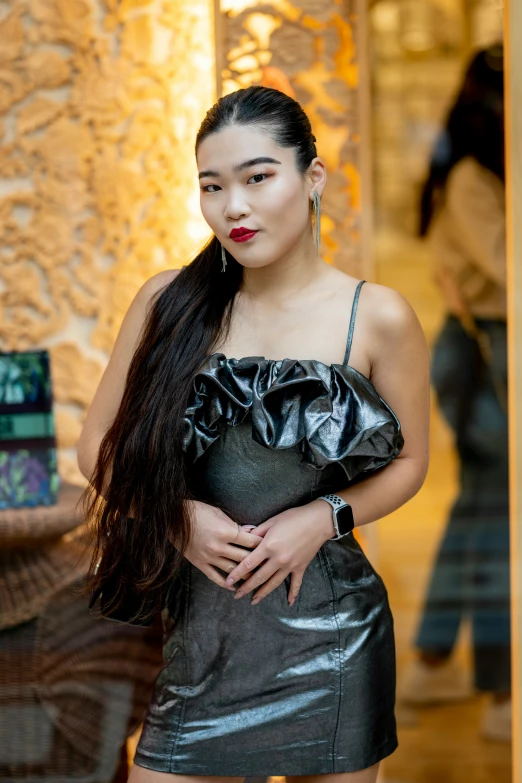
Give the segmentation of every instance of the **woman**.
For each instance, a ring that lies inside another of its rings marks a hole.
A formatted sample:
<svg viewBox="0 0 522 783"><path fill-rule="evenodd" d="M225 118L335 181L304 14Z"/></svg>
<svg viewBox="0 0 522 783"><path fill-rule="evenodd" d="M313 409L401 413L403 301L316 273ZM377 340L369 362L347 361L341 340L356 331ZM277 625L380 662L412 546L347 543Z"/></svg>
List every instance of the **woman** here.
<svg viewBox="0 0 522 783"><path fill-rule="evenodd" d="M397 747L394 713L395 658L392 620L385 588L353 537L351 526L371 523L405 503L421 487L427 467L429 377L426 345L418 321L408 304L393 290L357 280L325 264L318 255L320 201L326 182L325 164L317 154L309 120L298 103L277 90L256 86L227 95L208 111L196 139L202 212L214 235L204 250L183 270L162 273L145 284L130 307L82 432L78 461L85 476L92 476L94 500L106 499L98 515L98 537L116 570L125 557L126 578L142 590L149 613L165 602L165 667L159 676L130 776L131 783L153 783L164 779L285 775L288 779L342 773L347 783L374 783L379 762ZM93 586L111 579L103 557ZM309 216L315 211L315 239Z"/></svg>
<svg viewBox="0 0 522 783"><path fill-rule="evenodd" d="M418 656L400 687L404 699L417 703L460 699L469 694L467 678L451 657L463 617L471 618L475 688L493 695L483 719L482 734L493 739L511 739L510 670L508 445L506 407L506 250L504 184L503 54L501 45L479 51L471 62L435 152L421 202L421 235L426 236L433 256L436 282L440 285L448 315L434 348L432 373L439 404L455 435L460 464L460 489L439 548L416 640Z"/></svg>

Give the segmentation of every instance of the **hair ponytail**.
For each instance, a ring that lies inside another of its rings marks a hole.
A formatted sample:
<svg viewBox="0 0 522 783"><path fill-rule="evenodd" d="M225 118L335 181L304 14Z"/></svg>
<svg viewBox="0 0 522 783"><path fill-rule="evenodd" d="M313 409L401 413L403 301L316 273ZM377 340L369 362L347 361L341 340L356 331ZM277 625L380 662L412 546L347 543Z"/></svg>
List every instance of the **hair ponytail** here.
<svg viewBox="0 0 522 783"><path fill-rule="evenodd" d="M189 496L184 467L183 443L183 421L192 379L219 336L228 329L232 302L241 282L243 268L228 255L226 273L221 274L221 248L214 236L197 257L167 286L157 295L145 324L142 337L129 367L126 385L118 413L100 446L96 467L88 492L87 514L95 522L96 540L90 570L89 589L95 592L123 577L146 599L137 616L145 620L160 607L165 586L178 569L190 534L190 524L185 501ZM126 592L123 583L110 609L116 609L124 602Z"/></svg>

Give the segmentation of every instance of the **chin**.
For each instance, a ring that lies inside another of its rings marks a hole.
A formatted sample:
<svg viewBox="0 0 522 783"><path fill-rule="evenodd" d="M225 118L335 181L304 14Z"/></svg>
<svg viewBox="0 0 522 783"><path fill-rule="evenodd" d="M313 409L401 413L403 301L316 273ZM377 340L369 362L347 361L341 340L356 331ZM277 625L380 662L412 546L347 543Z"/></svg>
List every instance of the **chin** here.
<svg viewBox="0 0 522 783"><path fill-rule="evenodd" d="M283 247L271 248L252 248L251 252L238 252L237 255L230 253L244 268L255 269L276 265L285 258L291 248Z"/></svg>
<svg viewBox="0 0 522 783"><path fill-rule="evenodd" d="M266 267L271 265L275 260L265 260L267 259L254 260L250 259L246 260L236 259L240 265L247 269L254 269Z"/></svg>
<svg viewBox="0 0 522 783"><path fill-rule="evenodd" d="M261 254L258 252L254 253L244 252L234 252L228 251L233 258L242 266L247 269L253 269L265 267L273 263L277 259L273 256L267 257L266 253Z"/></svg>

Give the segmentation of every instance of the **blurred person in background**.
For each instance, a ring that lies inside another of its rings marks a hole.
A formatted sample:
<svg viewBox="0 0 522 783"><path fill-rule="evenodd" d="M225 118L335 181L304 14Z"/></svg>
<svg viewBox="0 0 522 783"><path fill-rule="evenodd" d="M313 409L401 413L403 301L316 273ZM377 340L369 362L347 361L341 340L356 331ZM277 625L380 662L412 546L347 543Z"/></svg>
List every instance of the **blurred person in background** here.
<svg viewBox="0 0 522 783"><path fill-rule="evenodd" d="M482 719L482 736L505 741L511 738L510 665L508 451L506 404L507 365L506 348L506 265L504 155L503 51L501 44L477 52L468 66L462 85L435 148L421 198L420 234L428 240L434 264L435 278L446 304L447 316L433 350L432 379L441 411L454 433L459 462L459 490L437 553L415 641L417 657L406 671L400 691L403 701L418 704L460 700L472 692L470 676L459 666L452 655L463 618L471 619L474 679L475 690L493 695Z"/></svg>

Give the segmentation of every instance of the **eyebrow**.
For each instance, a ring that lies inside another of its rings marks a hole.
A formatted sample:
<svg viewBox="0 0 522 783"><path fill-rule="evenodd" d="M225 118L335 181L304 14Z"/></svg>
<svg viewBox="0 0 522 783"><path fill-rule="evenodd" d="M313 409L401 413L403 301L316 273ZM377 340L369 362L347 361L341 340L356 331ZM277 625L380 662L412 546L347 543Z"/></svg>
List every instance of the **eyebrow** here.
<svg viewBox="0 0 522 783"><path fill-rule="evenodd" d="M234 172L238 172L250 167L263 163L281 164L281 162L273 158L269 157L259 157L245 161L238 165L234 166ZM199 179L206 177L219 177L220 175L217 171L211 170L206 170L199 173Z"/></svg>

